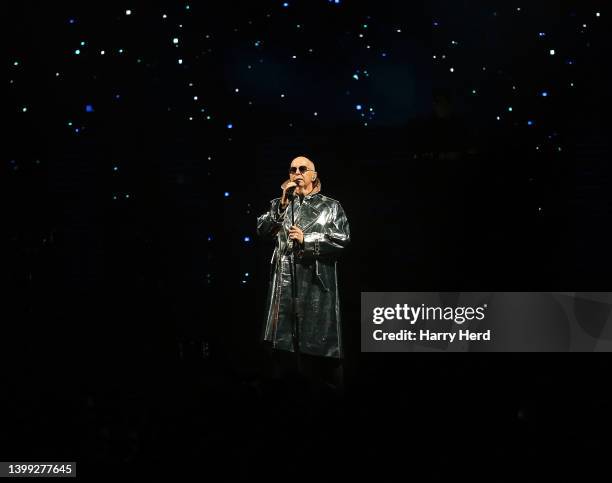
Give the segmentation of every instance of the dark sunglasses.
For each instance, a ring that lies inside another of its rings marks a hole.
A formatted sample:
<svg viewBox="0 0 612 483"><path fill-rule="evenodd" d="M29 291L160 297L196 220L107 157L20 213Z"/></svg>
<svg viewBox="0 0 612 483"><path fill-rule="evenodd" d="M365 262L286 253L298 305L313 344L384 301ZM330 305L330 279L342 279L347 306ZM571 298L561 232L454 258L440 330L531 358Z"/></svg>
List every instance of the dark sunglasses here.
<svg viewBox="0 0 612 483"><path fill-rule="evenodd" d="M307 166L303 165L302 166L296 167L290 167L289 172L291 174L296 174L299 169L300 174L304 174L308 171L315 171L313 170L308 168Z"/></svg>

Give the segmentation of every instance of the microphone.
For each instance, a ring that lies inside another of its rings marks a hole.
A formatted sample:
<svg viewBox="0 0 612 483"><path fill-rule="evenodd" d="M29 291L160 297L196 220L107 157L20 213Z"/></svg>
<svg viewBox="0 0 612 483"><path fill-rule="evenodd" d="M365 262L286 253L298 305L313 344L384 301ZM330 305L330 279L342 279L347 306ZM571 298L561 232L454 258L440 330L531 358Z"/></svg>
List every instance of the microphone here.
<svg viewBox="0 0 612 483"><path fill-rule="evenodd" d="M295 195L295 191L297 187L298 186L293 186L288 188L287 187L286 194L287 200L292 201Z"/></svg>

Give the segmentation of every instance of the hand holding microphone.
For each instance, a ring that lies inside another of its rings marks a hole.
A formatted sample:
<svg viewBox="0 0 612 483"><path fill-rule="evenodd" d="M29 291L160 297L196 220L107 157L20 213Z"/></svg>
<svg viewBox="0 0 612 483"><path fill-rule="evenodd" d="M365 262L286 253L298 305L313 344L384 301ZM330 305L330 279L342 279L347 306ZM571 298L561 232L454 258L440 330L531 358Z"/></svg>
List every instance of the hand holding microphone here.
<svg viewBox="0 0 612 483"><path fill-rule="evenodd" d="M290 182L285 186L281 199L281 208L284 209L288 206L289 202L289 200L293 198L296 189L298 185L294 182Z"/></svg>

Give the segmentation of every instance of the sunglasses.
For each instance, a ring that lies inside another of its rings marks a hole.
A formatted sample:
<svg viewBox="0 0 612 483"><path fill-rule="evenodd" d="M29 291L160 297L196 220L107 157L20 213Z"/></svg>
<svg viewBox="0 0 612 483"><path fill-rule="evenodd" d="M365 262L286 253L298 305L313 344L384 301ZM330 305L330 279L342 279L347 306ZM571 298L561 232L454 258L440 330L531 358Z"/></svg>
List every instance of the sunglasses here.
<svg viewBox="0 0 612 483"><path fill-rule="evenodd" d="M300 174L304 174L308 171L315 171L313 170L308 168L307 166L303 165L302 166L296 167L290 167L289 172L291 174L296 174L299 169Z"/></svg>

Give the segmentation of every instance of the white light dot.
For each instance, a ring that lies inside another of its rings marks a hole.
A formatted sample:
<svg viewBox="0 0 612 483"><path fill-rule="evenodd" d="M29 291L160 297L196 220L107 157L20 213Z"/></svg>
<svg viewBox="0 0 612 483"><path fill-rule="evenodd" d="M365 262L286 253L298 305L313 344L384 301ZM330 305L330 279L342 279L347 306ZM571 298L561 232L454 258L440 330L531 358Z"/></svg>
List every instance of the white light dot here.
<svg viewBox="0 0 612 483"><path fill-rule="evenodd" d="M552 56L554 56L556 53L557 52L553 49L550 49L549 54Z"/></svg>
<svg viewBox="0 0 612 483"><path fill-rule="evenodd" d="M238 93L239 92L239 88L235 88L235 92Z"/></svg>
<svg viewBox="0 0 612 483"><path fill-rule="evenodd" d="M173 38L172 40L173 44L178 44L179 40L178 38Z"/></svg>
<svg viewBox="0 0 612 483"><path fill-rule="evenodd" d="M178 61L177 61L179 65L183 63L183 60L182 59L178 59Z"/></svg>
<svg viewBox="0 0 612 483"><path fill-rule="evenodd" d="M100 55L105 55L105 51L103 50L101 50L100 53Z"/></svg>
<svg viewBox="0 0 612 483"><path fill-rule="evenodd" d="M131 15L132 11L129 9L128 8L125 12L125 15Z"/></svg>
<svg viewBox="0 0 612 483"><path fill-rule="evenodd" d="M198 100L198 96L193 96L193 100L197 101Z"/></svg>
<svg viewBox="0 0 612 483"><path fill-rule="evenodd" d="M449 69L452 74L454 72L454 68L452 67Z"/></svg>

